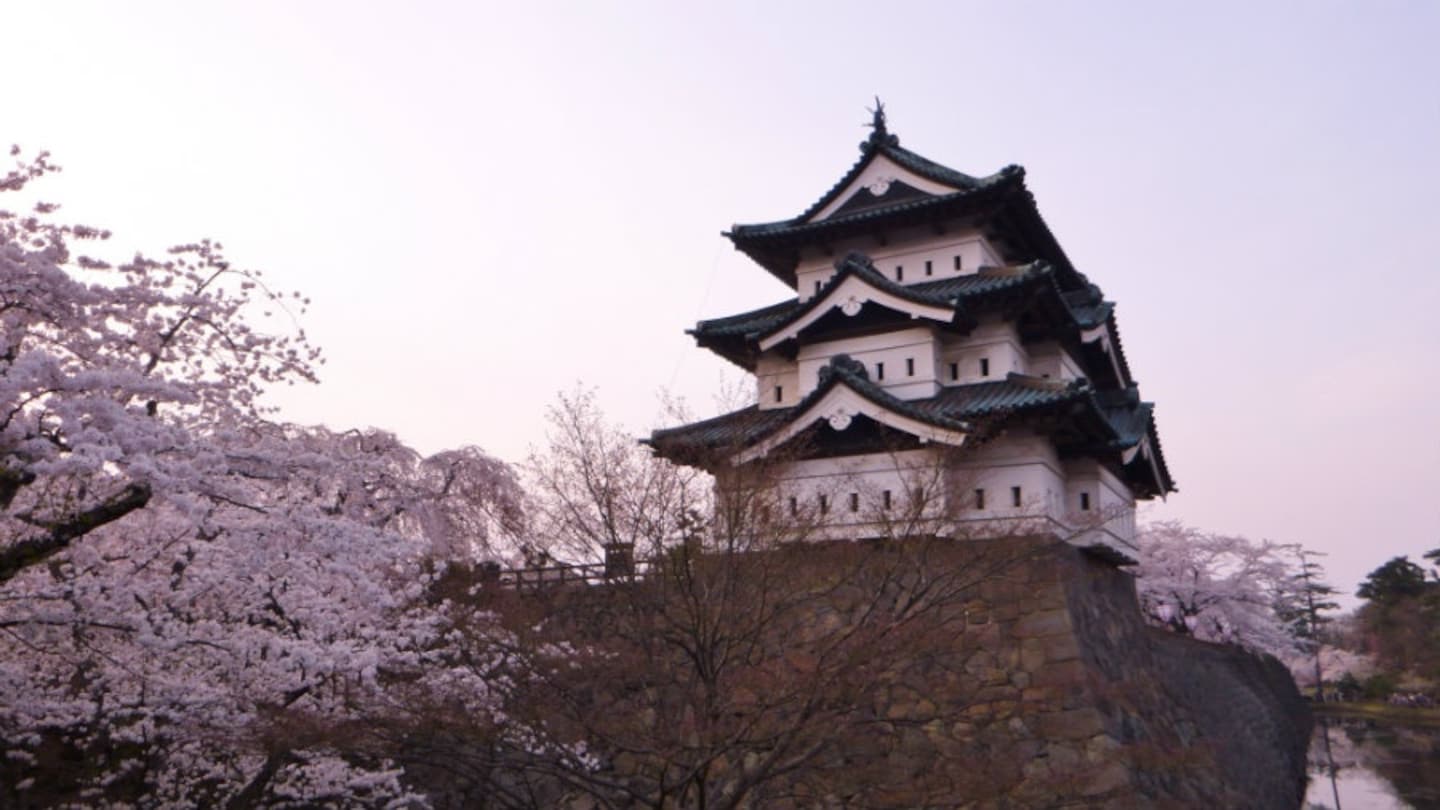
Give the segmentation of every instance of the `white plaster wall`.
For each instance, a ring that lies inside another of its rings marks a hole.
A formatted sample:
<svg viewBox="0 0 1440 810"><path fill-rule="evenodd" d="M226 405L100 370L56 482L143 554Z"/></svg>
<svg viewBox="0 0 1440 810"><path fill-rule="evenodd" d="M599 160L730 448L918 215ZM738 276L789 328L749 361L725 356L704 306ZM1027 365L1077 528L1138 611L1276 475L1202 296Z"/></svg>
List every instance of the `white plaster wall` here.
<svg viewBox="0 0 1440 810"><path fill-rule="evenodd" d="M1024 434L996 439L965 459L946 466L937 452L930 449L793 462L778 473L779 505L788 511L790 498L796 498L799 520L813 524L812 536L824 539L886 535L887 522L906 520L918 487L926 529L960 538L1053 531L1064 536L1067 525L1061 516L1066 484L1057 455L1044 437ZM986 505L982 510L974 505L974 490L986 489ZM1021 506L1014 506L1011 487L1021 487ZM882 509L886 490L891 492L891 510ZM820 495L827 497L827 511L820 513ZM851 493L858 497L858 510L851 511Z"/></svg>
<svg viewBox="0 0 1440 810"><path fill-rule="evenodd" d="M1065 472L1054 449L1047 438L1025 431L1013 431L971 450L963 461L956 465L952 474L952 488L964 494L964 516L981 520L996 517L1043 516L1057 518L1063 515L1066 493ZM985 491L985 508L979 508L975 493L979 488ZM1013 487L1020 487L1020 506L1014 505Z"/></svg>
<svg viewBox="0 0 1440 810"><path fill-rule="evenodd" d="M940 381L946 385L967 384L1003 380L1009 372L1030 373L1031 363L1029 355L1013 325L1005 322L997 316L986 316L970 334L963 336L945 334L940 352L938 373ZM982 359L988 359L988 375L982 375ZM959 379L951 377L951 363L955 364Z"/></svg>
<svg viewBox="0 0 1440 810"><path fill-rule="evenodd" d="M1057 342L1048 341L1032 344L1028 347L1029 365L1029 373L1033 375L1069 381L1085 376L1080 364L1062 347Z"/></svg>
<svg viewBox="0 0 1440 810"><path fill-rule="evenodd" d="M797 269L797 292L802 302L814 297L818 282L821 286L834 274L834 261L852 250L858 250L871 257L877 269L889 279L908 285L975 273L982 266L1000 266L1004 263L999 254L978 232L974 230L937 236L927 231L907 232L910 238L898 238L883 246L868 238L845 240L833 246L831 255L819 255L803 258ZM961 268L954 268L957 255L961 261ZM897 279L897 268L903 268L902 278ZM925 264L930 261L930 272L927 276Z"/></svg>
<svg viewBox="0 0 1440 810"><path fill-rule="evenodd" d="M1052 532L1082 547L1102 543L1134 556L1134 499L1125 484L1093 459L1061 460L1047 437L1026 431L1013 431L948 461L933 448L789 462L776 470L777 506L789 514L791 497L795 499L796 521L805 524L811 540L885 536L907 519L918 487L924 529L959 539ZM1092 495L1091 520L1078 507L1079 492ZM985 489L985 507L975 505L976 489ZM1014 505L1012 487L1021 487L1021 505ZM890 491L890 509L884 509L884 492ZM819 506L822 494L827 499L824 513ZM858 509L851 509L851 495L856 496Z"/></svg>
<svg viewBox="0 0 1440 810"><path fill-rule="evenodd" d="M815 389L821 369L837 354L847 354L857 361L864 363L871 380L892 395L902 399L923 399L937 394L936 363L938 341L933 329L922 326L875 335L806 344L799 349L798 358L799 369L797 390L802 397ZM884 380L878 379L877 366L880 362L884 364ZM914 374L907 374L907 359L914 361Z"/></svg>
<svg viewBox="0 0 1440 810"><path fill-rule="evenodd" d="M789 498L795 498L799 520L812 522L826 530L817 533L823 538L885 534L880 528L888 521L899 521L910 513L918 489L925 516L937 519L946 513L944 476L937 453L929 448L889 453L866 454L846 457L803 460L786 464L778 473L779 503L782 509L789 509ZM820 512L820 498L823 494L829 504L825 512ZM858 509L851 509L851 495L856 496ZM890 495L890 507L886 509L884 495L888 491Z"/></svg>
<svg viewBox="0 0 1440 810"><path fill-rule="evenodd" d="M757 400L760 409L794 407L804 395L800 389L798 368L796 363L772 351L758 357L756 368ZM774 391L778 385L781 390L781 398L777 401Z"/></svg>
<svg viewBox="0 0 1440 810"><path fill-rule="evenodd" d="M1065 522L1077 529L1091 528L1086 534L1089 542L1103 542L1133 551L1135 547L1135 499L1128 486L1095 459L1069 459L1065 464L1067 479ZM1090 507L1088 511L1081 509L1081 492L1090 496Z"/></svg>
<svg viewBox="0 0 1440 810"><path fill-rule="evenodd" d="M1094 459L1067 459L1064 465L1064 470L1067 480L1067 486L1065 498L1065 509L1074 522L1083 522L1098 518L1102 513L1102 500L1101 485L1099 480L1100 466ZM1089 495L1089 510L1082 509L1081 494Z"/></svg>
<svg viewBox="0 0 1440 810"><path fill-rule="evenodd" d="M1115 537L1132 548L1136 548L1135 539L1135 498L1127 485L1101 464L1099 470L1102 490L1101 507L1110 518L1105 522L1104 527L1107 533Z"/></svg>

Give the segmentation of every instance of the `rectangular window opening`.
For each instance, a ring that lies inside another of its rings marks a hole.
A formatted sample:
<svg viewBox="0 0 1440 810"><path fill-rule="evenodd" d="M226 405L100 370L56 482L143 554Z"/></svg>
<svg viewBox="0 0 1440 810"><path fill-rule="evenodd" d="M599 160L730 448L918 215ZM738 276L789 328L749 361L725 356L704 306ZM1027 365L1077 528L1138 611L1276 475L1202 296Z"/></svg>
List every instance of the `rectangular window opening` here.
<svg viewBox="0 0 1440 810"><path fill-rule="evenodd" d="M889 490L884 490L882 494L882 508L888 510L892 508L892 492Z"/></svg>
<svg viewBox="0 0 1440 810"><path fill-rule="evenodd" d="M903 281L904 275L904 269L902 265L897 265L895 269L895 277L897 281Z"/></svg>
<svg viewBox="0 0 1440 810"><path fill-rule="evenodd" d="M915 362L913 358L906 358L906 370L907 376L915 376Z"/></svg>
<svg viewBox="0 0 1440 810"><path fill-rule="evenodd" d="M959 375L959 362L951 362L949 365L950 381L958 381Z"/></svg>
<svg viewBox="0 0 1440 810"><path fill-rule="evenodd" d="M885 379L884 370L884 362L876 362L876 377L877 381L882 381Z"/></svg>
<svg viewBox="0 0 1440 810"><path fill-rule="evenodd" d="M1080 505L1080 509L1083 511L1090 511L1090 497L1088 492L1081 492L1079 497Z"/></svg>
<svg viewBox="0 0 1440 810"><path fill-rule="evenodd" d="M822 283L819 279L814 282L814 294L817 295L821 292Z"/></svg>
<svg viewBox="0 0 1440 810"><path fill-rule="evenodd" d="M828 514L828 496L822 494L819 497L819 509L821 514Z"/></svg>
<svg viewBox="0 0 1440 810"><path fill-rule="evenodd" d="M958 271L962 269L963 266L962 261L962 256L958 254L954 256L954 269Z"/></svg>
<svg viewBox="0 0 1440 810"><path fill-rule="evenodd" d="M774 401L778 403L783 401L783 386L778 385L774 387Z"/></svg>
<svg viewBox="0 0 1440 810"><path fill-rule="evenodd" d="M979 362L980 376L984 377L988 377L990 373L990 364L988 358L981 358Z"/></svg>
<svg viewBox="0 0 1440 810"><path fill-rule="evenodd" d="M915 487L912 493L912 503L916 505L924 504L925 494L923 487Z"/></svg>
<svg viewBox="0 0 1440 810"><path fill-rule="evenodd" d="M1019 486L1011 486L1012 506L1019 507L1022 505L1022 488Z"/></svg>
<svg viewBox="0 0 1440 810"><path fill-rule="evenodd" d="M984 488L978 488L974 490L974 496L975 508L978 510L982 510L986 508L986 494Z"/></svg>
<svg viewBox="0 0 1440 810"><path fill-rule="evenodd" d="M933 276L933 262L930 260L926 260L924 264L924 270L926 276Z"/></svg>
<svg viewBox="0 0 1440 810"><path fill-rule="evenodd" d="M788 505L791 516L798 516L798 499L794 496L788 497Z"/></svg>
<svg viewBox="0 0 1440 810"><path fill-rule="evenodd" d="M849 502L850 510L852 513L859 512L860 500L858 493L851 492L849 496Z"/></svg>

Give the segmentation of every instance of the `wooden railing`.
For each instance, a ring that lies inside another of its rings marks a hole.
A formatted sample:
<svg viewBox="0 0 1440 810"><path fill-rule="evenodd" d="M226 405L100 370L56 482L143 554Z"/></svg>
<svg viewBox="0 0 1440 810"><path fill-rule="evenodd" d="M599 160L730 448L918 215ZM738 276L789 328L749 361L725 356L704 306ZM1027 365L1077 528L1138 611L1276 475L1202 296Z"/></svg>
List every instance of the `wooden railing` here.
<svg viewBox="0 0 1440 810"><path fill-rule="evenodd" d="M523 591L534 591L556 587L610 584L645 578L652 567L649 561L636 561L628 548L607 549L606 560L600 563L552 563L508 569L503 569L493 563L483 576L484 580L501 586Z"/></svg>

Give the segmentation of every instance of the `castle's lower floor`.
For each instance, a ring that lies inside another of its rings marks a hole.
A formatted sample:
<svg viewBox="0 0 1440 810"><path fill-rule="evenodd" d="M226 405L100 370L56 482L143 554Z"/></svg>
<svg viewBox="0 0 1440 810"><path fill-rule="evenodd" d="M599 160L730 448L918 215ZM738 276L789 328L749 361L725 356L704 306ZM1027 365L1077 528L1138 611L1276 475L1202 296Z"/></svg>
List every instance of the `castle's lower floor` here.
<svg viewBox="0 0 1440 810"><path fill-rule="evenodd" d="M1058 536L1079 547L1104 547L1124 558L1135 557L1135 498L1124 482L1092 458L1062 459L1045 436L1017 431L975 447L956 449L936 445L903 450L774 462L754 474L765 476L772 508L793 532L824 540L873 537L903 537L921 534L960 538L986 538L1043 534Z"/></svg>

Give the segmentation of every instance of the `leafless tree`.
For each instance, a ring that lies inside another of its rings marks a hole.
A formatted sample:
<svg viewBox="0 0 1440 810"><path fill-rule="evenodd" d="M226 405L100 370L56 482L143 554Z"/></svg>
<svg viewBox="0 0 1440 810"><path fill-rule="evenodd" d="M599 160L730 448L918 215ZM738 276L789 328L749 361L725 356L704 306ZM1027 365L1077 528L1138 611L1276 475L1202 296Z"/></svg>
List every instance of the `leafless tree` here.
<svg viewBox="0 0 1440 810"><path fill-rule="evenodd" d="M996 668L977 673L968 640L995 628L980 626L982 588L1063 541L1055 537L1010 536L966 543L961 561L952 511L968 488L944 455L930 466L906 468L904 503L886 504L855 481L837 485L866 503L847 516L869 526L868 540L831 539L827 511L815 502L793 506L776 480L792 457L780 454L745 465L711 463L712 476L654 457L632 439L603 423L588 396L566 397L552 413L552 447L530 462L532 509L559 554L589 560L618 545L633 548L639 569L602 587L555 589L535 595L480 588L480 609L501 615L518 647L491 678L504 693L505 712L527 736L510 740L494 728L487 744L430 753L466 773L493 806L672 807L726 808L795 805L899 806L956 795L960 781L977 790L997 774L982 767L927 773L895 764L911 755L906 740L936 748L936 732L961 722L970 703L1005 675ZM426 739L466 740L463 717L429 724Z"/></svg>

